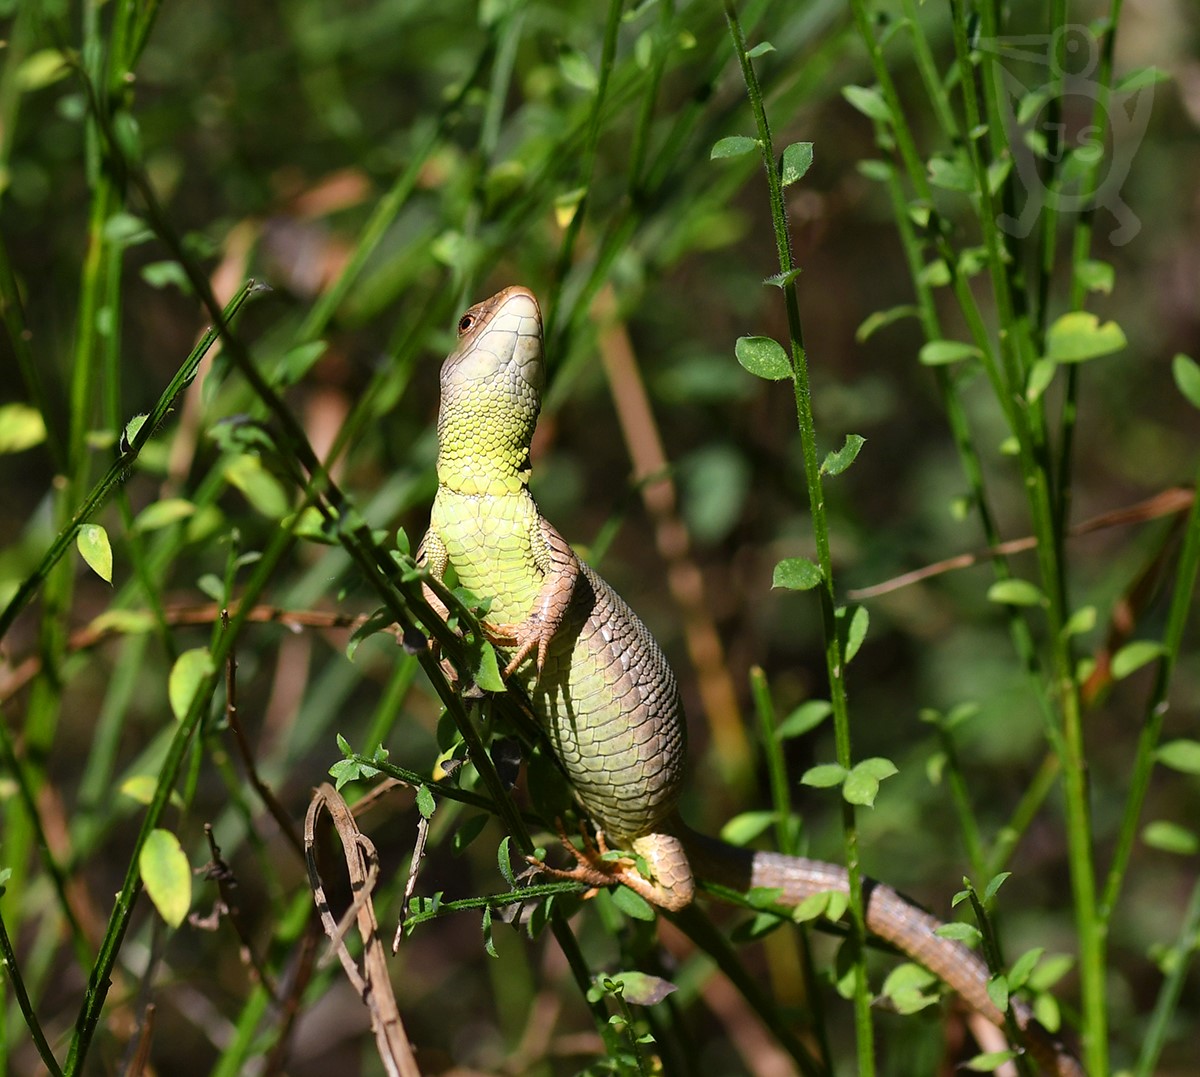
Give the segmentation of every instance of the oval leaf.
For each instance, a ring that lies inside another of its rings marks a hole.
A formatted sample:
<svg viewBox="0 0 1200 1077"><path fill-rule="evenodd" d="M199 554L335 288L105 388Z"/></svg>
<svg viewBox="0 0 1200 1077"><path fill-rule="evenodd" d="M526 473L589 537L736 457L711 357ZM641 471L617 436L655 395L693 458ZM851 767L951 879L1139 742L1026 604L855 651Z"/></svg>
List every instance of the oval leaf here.
<svg viewBox="0 0 1200 1077"><path fill-rule="evenodd" d="M621 996L625 1001L642 1006L649 1006L660 1002L677 989L675 985L662 978L638 971L622 971L605 978L621 985Z"/></svg>
<svg viewBox="0 0 1200 1077"><path fill-rule="evenodd" d="M892 118L890 110L880 91L873 87L869 88L855 85L849 85L842 88L843 96L851 106L866 116L874 120L885 123L890 123Z"/></svg>
<svg viewBox="0 0 1200 1077"><path fill-rule="evenodd" d="M172 927L178 927L186 917L191 901L192 875L190 865L175 835L166 830L154 829L148 836L139 856L139 869L147 894L164 920Z"/></svg>
<svg viewBox="0 0 1200 1077"><path fill-rule="evenodd" d="M0 454L20 452L40 444L46 437L46 427L41 413L36 409L24 403L11 403L0 407Z"/></svg>
<svg viewBox="0 0 1200 1077"><path fill-rule="evenodd" d="M152 531L187 518L194 513L195 507L189 500L178 498L171 498L152 503L139 513L133 524L134 529L141 532Z"/></svg>
<svg viewBox="0 0 1200 1077"><path fill-rule="evenodd" d="M800 180L810 168L813 162L813 144L809 142L800 142L789 145L782 154L781 181L783 186L787 186Z"/></svg>
<svg viewBox="0 0 1200 1077"><path fill-rule="evenodd" d="M1034 606L1044 604L1045 596L1039 588L1029 581L1017 579L998 580L990 586L987 593L987 599L993 602L1018 606Z"/></svg>
<svg viewBox="0 0 1200 1077"><path fill-rule="evenodd" d="M832 712L832 705L828 700L814 699L801 704L776 729L776 737L781 740L792 738L803 735L820 725Z"/></svg>
<svg viewBox="0 0 1200 1077"><path fill-rule="evenodd" d="M800 779L801 783L816 788L829 788L839 785L846 779L847 771L839 763L817 765L808 769Z"/></svg>
<svg viewBox="0 0 1200 1077"><path fill-rule="evenodd" d="M710 152L710 159L720 159L743 155L756 149L758 145L757 140L746 136L729 136L719 140L713 146Z"/></svg>
<svg viewBox="0 0 1200 1077"><path fill-rule="evenodd" d="M268 518L280 519L290 511L289 498L280 481L263 466L259 457L247 453L234 458L225 468L225 479L239 490L256 510Z"/></svg>
<svg viewBox="0 0 1200 1077"><path fill-rule="evenodd" d="M735 347L735 355L740 365L752 374L767 380L783 380L792 377L792 370L787 354L782 346L772 338L763 336L745 336L738 338Z"/></svg>
<svg viewBox="0 0 1200 1077"><path fill-rule="evenodd" d="M784 588L794 590L807 590L817 586L823 580L823 574L819 566L806 558L790 558L780 561L773 570L772 588Z"/></svg>
<svg viewBox="0 0 1200 1077"><path fill-rule="evenodd" d="M1175 383L1182 395L1195 407L1200 408L1200 365L1190 357L1181 353L1175 356L1172 363L1172 370Z"/></svg>
<svg viewBox="0 0 1200 1077"><path fill-rule="evenodd" d="M945 365L980 356L980 350L973 345L961 341L938 340L928 342L921 347L918 358L921 364L929 366Z"/></svg>
<svg viewBox="0 0 1200 1077"><path fill-rule="evenodd" d="M742 813L729 820L721 829L720 834L722 839L730 844L738 846L746 845L773 824L776 818L776 813L772 811L753 811Z"/></svg>
<svg viewBox="0 0 1200 1077"><path fill-rule="evenodd" d="M197 648L185 652L178 657L170 673L168 684L168 695L171 707L176 719L181 721L187 714L202 683L214 670L212 659L207 649Z"/></svg>
<svg viewBox="0 0 1200 1077"><path fill-rule="evenodd" d="M1186 739L1179 739L1165 743L1160 746L1155 754L1158 761L1169 768L1185 773L1196 775L1200 775L1200 742Z"/></svg>
<svg viewBox="0 0 1200 1077"><path fill-rule="evenodd" d="M1096 315L1086 311L1075 311L1060 316L1048 329L1046 343L1046 357L1060 363L1085 361L1118 351L1126 346L1126 337L1118 325L1111 321L1101 324Z"/></svg>
<svg viewBox="0 0 1200 1077"><path fill-rule="evenodd" d="M1161 656L1165 649L1162 644L1156 641L1141 640L1132 642L1122 647L1114 654L1111 664L1111 676L1118 681L1128 676L1138 669Z"/></svg>
<svg viewBox="0 0 1200 1077"><path fill-rule="evenodd" d="M111 546L105 529L98 525L88 524L80 527L76 537L77 548L86 563L104 581L111 584L113 562Z"/></svg>
<svg viewBox="0 0 1200 1077"><path fill-rule="evenodd" d="M1142 839L1145 844L1160 851L1181 855L1193 855L1200 847L1200 841L1194 832L1179 824L1163 820L1149 822L1143 830Z"/></svg>

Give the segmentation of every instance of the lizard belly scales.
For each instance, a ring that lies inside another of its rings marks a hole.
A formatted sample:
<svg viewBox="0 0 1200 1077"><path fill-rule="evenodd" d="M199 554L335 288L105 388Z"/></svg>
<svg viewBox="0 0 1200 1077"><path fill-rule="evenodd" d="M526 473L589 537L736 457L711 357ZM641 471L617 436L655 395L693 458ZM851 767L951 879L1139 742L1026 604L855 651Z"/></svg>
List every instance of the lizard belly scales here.
<svg viewBox="0 0 1200 1077"><path fill-rule="evenodd" d="M653 636L613 589L589 567L582 565L563 617L549 644L540 673L530 664L519 667L512 676L523 686L583 806L613 841L626 846L655 829L674 809L683 775L686 748L683 719L675 677ZM441 537L448 560L467 589L490 600L489 621L520 622L536 604L543 580L530 544L540 535L540 515L527 490L500 496L458 494L442 488L435 501L430 527ZM499 648L510 658L515 647Z"/></svg>

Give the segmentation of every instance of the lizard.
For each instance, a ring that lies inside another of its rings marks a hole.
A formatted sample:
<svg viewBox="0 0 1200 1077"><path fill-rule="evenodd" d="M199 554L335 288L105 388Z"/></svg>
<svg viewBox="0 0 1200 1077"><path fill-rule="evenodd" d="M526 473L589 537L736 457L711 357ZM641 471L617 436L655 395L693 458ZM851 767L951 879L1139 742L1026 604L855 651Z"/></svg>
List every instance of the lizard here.
<svg viewBox="0 0 1200 1077"><path fill-rule="evenodd" d="M457 325L457 345L441 366L436 493L427 530L417 550L416 562L439 582L452 566L461 586L488 602L485 629L507 663L503 674L521 686L597 835L597 845L571 850L577 862L571 870L548 869L593 888L622 883L662 910L678 911L693 901L698 877L743 892L762 887L776 891L779 905L794 906L813 894L850 891L847 869L824 861L736 847L688 828L675 812L685 772L686 729L676 677L658 642L616 591L578 555L540 511L529 490L530 446L540 409L545 373L540 309L532 291L513 285L465 311ZM988 965L968 946L934 933L942 923L882 883L864 880L865 928L937 975L982 1016L1004 1029L1005 1017L988 995ZM1029 1051L1045 1071L1065 1077L1082 1077L1083 1070L1070 1051L1039 1024L1023 1000L1009 1002ZM447 610L427 584L425 597L442 616ZM601 857L609 845L633 856Z"/></svg>

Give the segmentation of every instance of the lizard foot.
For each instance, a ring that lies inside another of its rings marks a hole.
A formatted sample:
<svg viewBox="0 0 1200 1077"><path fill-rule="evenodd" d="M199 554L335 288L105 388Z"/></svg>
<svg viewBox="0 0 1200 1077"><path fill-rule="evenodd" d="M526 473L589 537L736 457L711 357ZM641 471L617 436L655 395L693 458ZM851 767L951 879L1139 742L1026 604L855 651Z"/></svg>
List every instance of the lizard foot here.
<svg viewBox="0 0 1200 1077"><path fill-rule="evenodd" d="M596 829L594 841L582 828L583 848L578 848L568 839L560 824L558 829L561 842L576 862L574 867L568 869L554 868L532 857L527 858L536 868L555 878L577 881L589 887L585 897L592 897L599 888L620 884L632 890L652 905L670 910L678 910L691 901L694 889L689 870L685 880L666 885L648 878L640 872L634 859L627 856L615 856L608 846L602 830Z"/></svg>
<svg viewBox="0 0 1200 1077"><path fill-rule="evenodd" d="M502 673L506 679L532 654L536 653L536 674L540 678L555 629L546 623L540 615L534 614L521 623L484 624L485 632L492 644L504 647L516 647L515 652Z"/></svg>

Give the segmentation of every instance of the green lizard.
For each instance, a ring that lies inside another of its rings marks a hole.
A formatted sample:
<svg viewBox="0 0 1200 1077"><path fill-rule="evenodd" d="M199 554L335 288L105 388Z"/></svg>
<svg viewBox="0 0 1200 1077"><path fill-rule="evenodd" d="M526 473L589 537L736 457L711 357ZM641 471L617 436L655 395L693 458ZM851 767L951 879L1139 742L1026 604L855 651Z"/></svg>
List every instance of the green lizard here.
<svg viewBox="0 0 1200 1077"><path fill-rule="evenodd" d="M458 325L459 342L442 367L437 493L417 558L439 580L452 565L462 585L490 603L487 630L508 662L504 673L522 685L583 807L595 824L600 848L577 852L574 869L554 872L594 887L622 883L665 910L680 910L694 899L696 875L741 891L757 887L778 889L780 904L793 906L815 893L849 890L846 869L820 861L741 849L691 831L674 813L685 771L685 723L674 673L655 639L615 591L576 556L571 547L540 512L529 491L529 447L539 413L544 376L541 315L534 295L523 287L510 287L464 313ZM867 882L865 919L868 930L899 948L961 994L969 1005L1002 1028L1005 1018L987 995L988 967L971 949L933 933L941 923L884 885ZM1050 1073L1082 1075L1078 1062L1035 1021L1029 1008L1015 999L1011 1007L1031 1052ZM639 872L635 859L600 859L606 842L641 859L649 873ZM439 612L445 608L428 587L425 594Z"/></svg>

